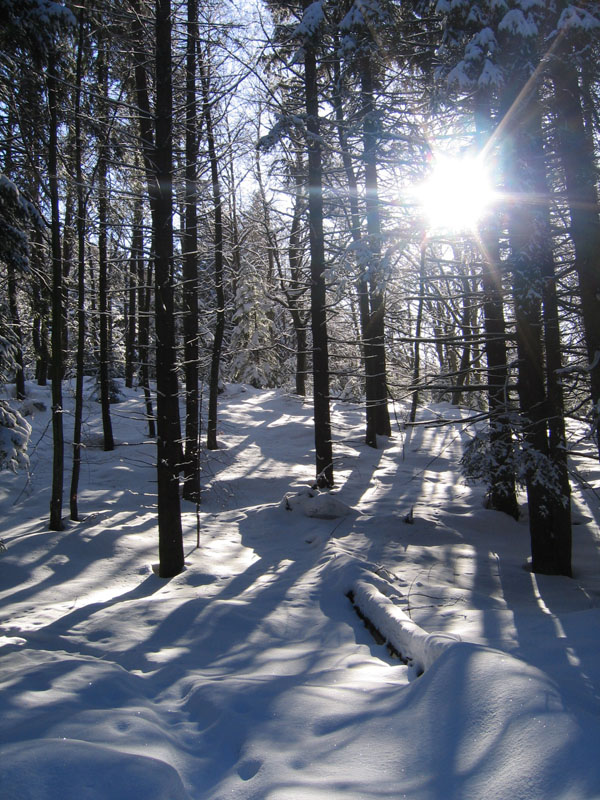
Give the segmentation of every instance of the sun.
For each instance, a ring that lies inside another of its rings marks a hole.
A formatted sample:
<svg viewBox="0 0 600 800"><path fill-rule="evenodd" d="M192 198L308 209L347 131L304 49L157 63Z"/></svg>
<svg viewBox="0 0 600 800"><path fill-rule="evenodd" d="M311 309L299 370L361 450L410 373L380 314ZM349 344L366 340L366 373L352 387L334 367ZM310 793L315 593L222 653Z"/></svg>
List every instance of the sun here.
<svg viewBox="0 0 600 800"><path fill-rule="evenodd" d="M495 195L488 172L480 159L469 157L456 157L438 156L428 177L417 189L418 202L422 208L428 230L455 233L476 229L479 221L488 210L494 199Z"/></svg>

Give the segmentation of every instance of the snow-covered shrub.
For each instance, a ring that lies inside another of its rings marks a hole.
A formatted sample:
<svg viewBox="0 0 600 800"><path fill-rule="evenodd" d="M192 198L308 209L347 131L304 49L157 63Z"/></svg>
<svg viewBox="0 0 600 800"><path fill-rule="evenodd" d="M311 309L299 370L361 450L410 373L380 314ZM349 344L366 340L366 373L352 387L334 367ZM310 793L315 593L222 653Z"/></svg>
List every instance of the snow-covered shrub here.
<svg viewBox="0 0 600 800"><path fill-rule="evenodd" d="M42 224L39 216L32 204L24 197L15 184L4 175L0 173L0 260L8 264L18 271L23 272L27 271L29 266L29 237L26 231L31 224Z"/></svg>
<svg viewBox="0 0 600 800"><path fill-rule="evenodd" d="M0 470L7 469L15 471L19 468L26 468L29 463L27 452L27 448L31 432L31 426L18 411L14 409L4 400L0 400Z"/></svg>
<svg viewBox="0 0 600 800"><path fill-rule="evenodd" d="M6 399L0 399L0 470L8 468L15 472L17 468L23 468L28 466L28 459L26 453L31 430L29 423L25 420L21 413L12 407ZM5 337L0 334L0 381L4 381L8 370L14 369L14 345Z"/></svg>
<svg viewBox="0 0 600 800"><path fill-rule="evenodd" d="M545 487L548 495L557 498L562 498L562 492L559 471L551 458L533 447L519 436L515 434L509 448L504 441L492 440L489 429L478 431L470 440L465 447L460 464L463 477L467 483L485 482L490 486L493 482L498 490L510 493L511 487L508 482L504 487L498 484L498 476L502 473L513 478L518 486L525 487L527 481L534 485Z"/></svg>

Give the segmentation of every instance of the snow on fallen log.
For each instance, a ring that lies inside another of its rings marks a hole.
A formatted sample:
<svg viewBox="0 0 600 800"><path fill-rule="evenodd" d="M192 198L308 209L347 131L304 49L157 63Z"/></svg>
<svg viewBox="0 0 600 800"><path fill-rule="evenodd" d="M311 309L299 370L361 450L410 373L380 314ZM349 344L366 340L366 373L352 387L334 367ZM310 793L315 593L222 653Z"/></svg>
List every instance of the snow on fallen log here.
<svg viewBox="0 0 600 800"><path fill-rule="evenodd" d="M327 565L327 580L335 584L350 598L359 613L401 657L409 662L418 674L426 671L447 648L462 640L458 635L441 632L428 633L410 618L399 605L404 599L399 588L393 585L394 577L386 570L373 563L359 561L344 553L337 552Z"/></svg>
<svg viewBox="0 0 600 800"><path fill-rule="evenodd" d="M443 652L450 646L462 640L457 635L440 632L428 633L419 626L396 604L365 578L358 578L354 583L351 591L353 603L391 646L394 650L409 660L418 674L426 671Z"/></svg>

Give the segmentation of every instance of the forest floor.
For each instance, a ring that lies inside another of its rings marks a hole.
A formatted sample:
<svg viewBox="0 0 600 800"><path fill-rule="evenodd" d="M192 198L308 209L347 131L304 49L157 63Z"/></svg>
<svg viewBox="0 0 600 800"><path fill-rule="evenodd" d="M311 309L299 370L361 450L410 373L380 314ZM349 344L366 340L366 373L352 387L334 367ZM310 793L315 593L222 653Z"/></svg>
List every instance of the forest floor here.
<svg viewBox="0 0 600 800"><path fill-rule="evenodd" d="M600 797L600 534L599 465L573 443L574 578L535 576L525 567L530 549L525 507L520 522L483 507L483 488L464 485L458 468L465 436L460 410L444 404L420 409L418 421L452 420L452 424L397 428L377 451L363 445L361 409L348 403L333 406L336 489L333 495L309 493L314 461L311 405L285 393L229 385L220 399L220 450L204 454L202 508L184 502L186 570L169 581L156 576L157 547L154 446L146 437L141 392L129 391L112 409L116 450L103 452L99 404L89 395L85 407L85 446L80 498L81 522L65 521L64 532L48 532L52 449L49 389L28 384L27 408L33 411L30 474L0 474L0 536L7 549L0 554L0 796L5 800L393 800L580 800ZM350 603L348 592L404 659L377 643ZM65 430L70 430L72 397L67 393Z"/></svg>

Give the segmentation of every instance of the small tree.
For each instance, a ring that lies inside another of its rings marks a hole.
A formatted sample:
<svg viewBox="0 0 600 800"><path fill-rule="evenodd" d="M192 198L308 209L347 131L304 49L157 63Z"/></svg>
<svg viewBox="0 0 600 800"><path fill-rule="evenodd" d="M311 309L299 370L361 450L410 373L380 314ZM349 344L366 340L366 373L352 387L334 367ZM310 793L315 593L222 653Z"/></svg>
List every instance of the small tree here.
<svg viewBox="0 0 600 800"><path fill-rule="evenodd" d="M32 205L24 198L15 185L4 175L0 173L0 262L4 263L13 275L26 273L29 268L29 243L27 229L38 217ZM31 427L17 410L11 408L7 401L0 399L0 469L8 468L13 470L29 465L26 453ZM18 351L15 342L10 340L14 332L9 329L3 333L0 329L0 379L4 382L10 378L10 373L19 368L16 359Z"/></svg>

